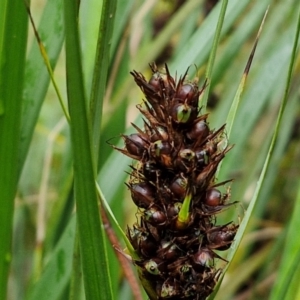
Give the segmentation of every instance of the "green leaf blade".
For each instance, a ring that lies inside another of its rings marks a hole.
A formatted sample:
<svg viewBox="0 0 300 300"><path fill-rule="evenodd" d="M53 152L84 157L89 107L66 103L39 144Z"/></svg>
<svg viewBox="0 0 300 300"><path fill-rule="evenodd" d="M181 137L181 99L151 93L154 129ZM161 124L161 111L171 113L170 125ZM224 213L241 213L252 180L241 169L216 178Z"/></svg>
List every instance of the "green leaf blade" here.
<svg viewBox="0 0 300 300"><path fill-rule="evenodd" d="M101 226L101 219L98 210L98 201L94 178L95 178L93 158L91 147L91 134L86 105L81 62L81 53L79 39L77 19L77 7L75 2L66 0L64 3L65 15L66 39L66 59L68 100L71 120L71 135L73 151L74 167L74 186L77 214L80 248L81 253L85 293L87 299L112 299L112 294L110 277L108 269L106 249L103 230Z"/></svg>
<svg viewBox="0 0 300 300"><path fill-rule="evenodd" d="M20 3L16 1L6 1L4 7L7 9L2 13L6 15L1 25L4 26L0 29L1 39L1 53L0 64L1 68L0 85L0 100L1 104L0 121L0 163L1 167L0 178L0 238L1 242L0 253L0 293L1 297L6 298L6 294L9 268L12 257L11 251L12 235L12 229L14 205L14 199L17 191L18 173L18 167L20 139L20 130L22 103L22 95L27 35L27 15L23 2L20 8Z"/></svg>

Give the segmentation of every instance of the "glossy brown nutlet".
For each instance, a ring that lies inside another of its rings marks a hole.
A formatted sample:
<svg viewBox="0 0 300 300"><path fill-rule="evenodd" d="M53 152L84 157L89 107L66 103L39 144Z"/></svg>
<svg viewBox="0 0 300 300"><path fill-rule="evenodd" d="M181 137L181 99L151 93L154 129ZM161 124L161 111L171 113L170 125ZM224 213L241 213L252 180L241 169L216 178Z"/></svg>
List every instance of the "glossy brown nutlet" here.
<svg viewBox="0 0 300 300"><path fill-rule="evenodd" d="M176 100L179 99L183 102L186 102L193 105L193 106L197 106L198 96L198 90L196 86L190 83L189 83L179 86L179 87L176 94Z"/></svg>
<svg viewBox="0 0 300 300"><path fill-rule="evenodd" d="M207 190L205 199L204 200L204 204L208 205L209 206L218 206L223 204L222 201L222 196L221 192L218 189L212 188L208 190Z"/></svg>
<svg viewBox="0 0 300 300"><path fill-rule="evenodd" d="M147 221L151 224L157 226L163 226L166 224L167 220L167 218L164 212L162 212L159 208L155 206L152 206L144 212L145 220Z"/></svg>
<svg viewBox="0 0 300 300"><path fill-rule="evenodd" d="M141 208L147 208L152 204L153 204L155 199L154 196L155 196L154 189L152 185L146 182L139 182L141 183L136 183L128 185L131 192L132 199L137 206Z"/></svg>
<svg viewBox="0 0 300 300"><path fill-rule="evenodd" d="M173 219L175 216L176 218L182 206L182 203L180 202L176 202L173 204L169 204L167 208L167 215L169 219Z"/></svg>
<svg viewBox="0 0 300 300"><path fill-rule="evenodd" d="M125 146L129 154L130 153L132 155L142 158L142 157L144 153L147 149L149 144L146 142L144 138L142 138L140 134L135 133L128 136L123 135L125 142Z"/></svg>
<svg viewBox="0 0 300 300"><path fill-rule="evenodd" d="M175 178L170 185L170 189L174 196L174 199L183 200L183 199L185 196L187 189L187 185L188 183L187 178L184 177L180 175Z"/></svg>
<svg viewBox="0 0 300 300"><path fill-rule="evenodd" d="M200 119L200 120L194 123L190 131L186 134L188 138L194 141L196 141L197 145L201 145L205 140L205 139L209 134L209 128L207 124L204 120Z"/></svg>
<svg viewBox="0 0 300 300"><path fill-rule="evenodd" d="M208 241L210 242L210 246L214 249L223 251L229 249L235 236L238 226L232 225L228 225L230 226L219 226L212 228L208 234L207 235Z"/></svg>

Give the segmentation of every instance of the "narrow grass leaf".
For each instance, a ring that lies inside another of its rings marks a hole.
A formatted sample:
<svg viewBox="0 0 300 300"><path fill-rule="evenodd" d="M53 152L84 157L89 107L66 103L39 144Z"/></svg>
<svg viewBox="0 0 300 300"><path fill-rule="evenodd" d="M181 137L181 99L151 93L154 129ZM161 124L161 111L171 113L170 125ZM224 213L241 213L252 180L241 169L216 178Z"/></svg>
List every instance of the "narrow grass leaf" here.
<svg viewBox="0 0 300 300"><path fill-rule="evenodd" d="M105 207L105 208L108 213L111 220L114 225L118 230L119 233L122 237L130 254L134 259L138 259L139 258L136 253L129 240L119 224L110 208L110 207L98 183L96 181L97 190L101 200L101 202Z"/></svg>
<svg viewBox="0 0 300 300"><path fill-rule="evenodd" d="M105 0L102 4L102 11L99 30L98 37L95 61L94 68L90 101L90 115L92 122L93 150L94 153L98 155L99 151L100 141L100 132L102 117L102 109L104 96L105 94L108 70L110 58L110 48L112 37L114 22L115 13L116 7L116 0ZM95 157L95 165L97 166L98 157Z"/></svg>
<svg viewBox="0 0 300 300"><path fill-rule="evenodd" d="M236 93L231 105L226 121L226 139L228 139L229 140L232 128L241 98L246 82L250 69L258 42L268 11L268 9L267 9L264 16L262 21L253 46L252 50L248 59L241 81L239 85ZM217 178L223 162L222 160L219 165L218 172L217 170L216 176ZM225 144L227 147L227 142Z"/></svg>
<svg viewBox="0 0 300 300"><path fill-rule="evenodd" d="M247 63L240 83L237 90L236 94L234 98L229 112L226 121L226 130L228 139L229 139L236 114L241 98L242 92L243 92L250 69L254 56L258 42L268 11L269 7L266 11L262 21L258 32L251 52Z"/></svg>
<svg viewBox="0 0 300 300"><path fill-rule="evenodd" d="M95 184L95 177L93 159L91 148L92 143L90 125L88 118L87 107L85 99L81 61L81 54L78 31L78 22L77 24L78 10L77 3L68 0L64 0L64 4L66 36L66 58L68 99L71 121L71 134L74 164L74 186L79 234L80 248L81 254L85 293L87 299L101 299L105 300L112 299L111 283L108 268L107 256L103 230L101 226L101 219L98 210L98 202Z"/></svg>
<svg viewBox="0 0 300 300"><path fill-rule="evenodd" d="M213 42L212 48L210 54L207 68L206 72L205 77L207 81L208 85L204 91L201 98L200 105L203 109L204 113L206 111L207 101L210 89L211 80L213 67L219 42L226 11L228 0L223 0L220 12L214 37Z"/></svg>
<svg viewBox="0 0 300 300"><path fill-rule="evenodd" d="M1 168L0 177L0 239L1 243L0 250L0 297L5 299L7 287L9 268L12 257L11 256L12 230L14 206L14 199L17 191L18 173L19 147L20 147L20 130L22 106L22 97L25 63L25 59L27 36L27 15L23 2L15 1L3 2L5 10L2 14L5 21L0 23L1 46L0 67L0 99L1 105L0 110L0 164Z"/></svg>

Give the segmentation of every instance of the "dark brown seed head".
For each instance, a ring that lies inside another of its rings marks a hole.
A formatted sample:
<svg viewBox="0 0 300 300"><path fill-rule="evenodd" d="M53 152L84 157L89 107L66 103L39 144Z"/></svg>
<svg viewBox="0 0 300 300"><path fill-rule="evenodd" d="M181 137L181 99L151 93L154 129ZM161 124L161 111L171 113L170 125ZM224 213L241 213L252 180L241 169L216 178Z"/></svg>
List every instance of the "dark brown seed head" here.
<svg viewBox="0 0 300 300"><path fill-rule="evenodd" d="M155 64L150 64L153 74L148 82L142 74L135 71L131 73L144 95L144 103L137 106L144 119L143 129L132 124L137 133L123 136L125 143L125 149L113 147L122 153L138 161L138 165L131 168L129 187L133 201L138 206L137 223L127 230L127 235L139 258L134 262L138 268L139 275L150 299L195 300L205 299L211 294L220 273L215 266L215 260L221 258L213 250L227 250L231 245L238 227L231 224L217 225L216 215L232 204L227 202L230 192L223 194L216 188L224 183L216 183L215 175L219 164L231 147L219 146L224 139L224 125L215 131L211 130L207 121L208 115L200 113L198 106L199 96L205 88L206 82L199 90L198 83L186 81L187 72L177 80L171 76L167 65L163 71L159 71Z"/></svg>

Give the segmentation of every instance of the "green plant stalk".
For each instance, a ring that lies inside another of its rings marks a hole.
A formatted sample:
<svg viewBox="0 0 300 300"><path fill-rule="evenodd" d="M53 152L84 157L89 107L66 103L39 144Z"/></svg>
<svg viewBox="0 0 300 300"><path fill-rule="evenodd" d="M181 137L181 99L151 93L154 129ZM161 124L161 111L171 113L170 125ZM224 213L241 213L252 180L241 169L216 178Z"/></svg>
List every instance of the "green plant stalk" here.
<svg viewBox="0 0 300 300"><path fill-rule="evenodd" d="M214 38L211 52L210 53L208 64L205 76L207 81L208 85L204 91L202 98L201 96L200 106L203 107L203 111L205 112L206 110L207 102L210 89L211 80L213 67L220 38L225 16L228 0L223 0L218 21Z"/></svg>
<svg viewBox="0 0 300 300"><path fill-rule="evenodd" d="M104 300L112 299L111 283L109 274L107 256L103 230L101 226L101 218L98 212L98 202L95 184L95 176L92 151L91 148L92 143L91 138L90 124L87 115L87 107L86 105L81 62L81 54L77 22L78 14L78 8L76 2L69 0L64 0L64 14L66 33L66 53L67 85L68 99L71 121L71 135L74 166L74 189L77 211L77 217L79 233L80 248L86 299L91 299L95 300L99 299Z"/></svg>
<svg viewBox="0 0 300 300"><path fill-rule="evenodd" d="M102 113L103 101L105 93L109 63L110 59L110 48L113 30L115 13L116 7L116 0L104 0L102 6L102 11L98 37L95 61L90 100L90 114L92 122L93 150L94 155L95 153L95 166L99 165L98 164L98 157L100 142L100 130L102 118Z"/></svg>
<svg viewBox="0 0 300 300"><path fill-rule="evenodd" d="M5 11L5 22L1 23L0 34L4 35L2 40L0 64L1 68L0 85L0 100L1 104L0 127L0 164L1 168L0 177L0 239L1 243L0 250L0 298L5 300L6 296L9 268L12 257L11 256L12 228L14 205L14 200L17 188L18 176L18 167L20 136L20 125L22 105L22 96L27 35L27 16L24 3L17 1L7 1L4 3Z"/></svg>

